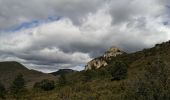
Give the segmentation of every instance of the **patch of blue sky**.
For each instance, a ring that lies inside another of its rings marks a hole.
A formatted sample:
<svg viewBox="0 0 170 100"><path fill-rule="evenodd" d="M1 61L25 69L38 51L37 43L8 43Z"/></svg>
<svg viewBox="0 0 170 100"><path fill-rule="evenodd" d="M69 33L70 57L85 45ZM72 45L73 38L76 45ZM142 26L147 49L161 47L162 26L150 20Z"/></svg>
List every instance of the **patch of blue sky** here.
<svg viewBox="0 0 170 100"><path fill-rule="evenodd" d="M43 24L52 22L60 20L62 17L56 16L50 16L46 19L40 20L33 20L29 22L24 22L18 25L5 29L0 31L0 33L3 32L11 32L20 31L18 30L33 28Z"/></svg>
<svg viewBox="0 0 170 100"><path fill-rule="evenodd" d="M70 68L70 69L78 71L81 71L85 69L84 65L82 63L81 65Z"/></svg>

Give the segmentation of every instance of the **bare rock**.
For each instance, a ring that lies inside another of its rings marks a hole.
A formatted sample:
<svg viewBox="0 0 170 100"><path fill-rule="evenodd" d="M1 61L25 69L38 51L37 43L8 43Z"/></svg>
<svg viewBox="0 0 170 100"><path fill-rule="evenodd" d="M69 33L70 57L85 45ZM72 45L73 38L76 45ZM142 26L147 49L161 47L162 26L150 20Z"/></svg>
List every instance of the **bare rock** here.
<svg viewBox="0 0 170 100"><path fill-rule="evenodd" d="M116 57L118 55L124 54L125 52L115 47L112 47L106 51L103 56L96 58L87 63L85 67L85 70L97 69L105 66L109 64L107 62L110 60L111 60L112 57Z"/></svg>

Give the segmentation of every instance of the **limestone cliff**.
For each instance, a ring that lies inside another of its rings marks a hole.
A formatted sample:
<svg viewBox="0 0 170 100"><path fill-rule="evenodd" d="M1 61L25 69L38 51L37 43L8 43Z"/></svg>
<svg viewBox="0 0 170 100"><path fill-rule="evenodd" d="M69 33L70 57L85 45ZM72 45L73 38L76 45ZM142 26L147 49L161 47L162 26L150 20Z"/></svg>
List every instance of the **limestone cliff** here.
<svg viewBox="0 0 170 100"><path fill-rule="evenodd" d="M103 67L109 64L107 62L110 60L111 60L112 57L117 57L115 56L120 55L126 53L121 50L115 47L112 47L106 51L103 56L96 58L87 63L86 67L85 65L85 70L97 69L101 67Z"/></svg>

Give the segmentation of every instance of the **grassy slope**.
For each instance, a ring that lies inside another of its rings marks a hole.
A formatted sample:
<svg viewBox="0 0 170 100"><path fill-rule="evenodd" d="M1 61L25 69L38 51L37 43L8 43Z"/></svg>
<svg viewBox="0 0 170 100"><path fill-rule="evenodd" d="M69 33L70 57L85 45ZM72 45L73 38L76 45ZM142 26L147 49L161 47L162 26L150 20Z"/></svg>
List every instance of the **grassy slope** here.
<svg viewBox="0 0 170 100"><path fill-rule="evenodd" d="M5 84L8 88L9 86L16 76L20 73L22 73L24 77L24 78L26 81L28 87L32 87L35 82L40 81L43 79L55 79L54 76L47 74L42 73L37 71L31 70L28 69L24 67L24 66L17 62L0 62L0 78L1 82Z"/></svg>
<svg viewBox="0 0 170 100"><path fill-rule="evenodd" d="M170 63L170 43L168 42L167 42L150 49L146 49L135 53L122 55L115 58L112 58L109 65L100 69L93 71L88 72L90 73L84 72L85 71L69 74L66 75L66 76L69 82L69 84L64 87L60 88L57 87L55 90L49 92L37 91L33 90L29 92L31 93L24 96L23 95L23 100L27 98L28 99L29 98L33 100L82 100L123 100L121 99L126 89L126 83L131 80L135 78L137 74L141 73L142 70L144 66L148 63L159 59L168 62L166 63ZM108 68L113 66L113 64L116 60L121 61L127 62L129 66L128 71L128 78L124 80L118 81L110 81L111 77L110 75L103 75L108 72L107 71ZM94 76L89 80L85 82L84 83L83 79L85 75L89 75ZM100 73L100 75L98 74L96 75L95 73Z"/></svg>

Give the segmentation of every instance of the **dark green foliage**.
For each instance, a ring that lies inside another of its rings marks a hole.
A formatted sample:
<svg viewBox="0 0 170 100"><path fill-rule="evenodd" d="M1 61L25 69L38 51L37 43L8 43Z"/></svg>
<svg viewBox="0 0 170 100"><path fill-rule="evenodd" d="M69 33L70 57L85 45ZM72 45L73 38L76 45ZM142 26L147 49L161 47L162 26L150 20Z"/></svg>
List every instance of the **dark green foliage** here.
<svg viewBox="0 0 170 100"><path fill-rule="evenodd" d="M61 74L58 80L58 86L61 87L65 86L68 82L66 78L65 74Z"/></svg>
<svg viewBox="0 0 170 100"><path fill-rule="evenodd" d="M110 68L111 73L112 77L112 81L117 80L125 79L127 76L128 69L128 65L122 62L115 62L114 66Z"/></svg>
<svg viewBox="0 0 170 100"><path fill-rule="evenodd" d="M0 98L5 99L6 91L6 90L3 84L0 82Z"/></svg>
<svg viewBox="0 0 170 100"><path fill-rule="evenodd" d="M10 88L10 92L13 94L17 94L24 91L22 90L25 90L25 81L22 74L18 74L18 75L14 80Z"/></svg>
<svg viewBox="0 0 170 100"><path fill-rule="evenodd" d="M88 82L95 78L96 77L98 73L94 70L90 70L83 72L83 82Z"/></svg>
<svg viewBox="0 0 170 100"><path fill-rule="evenodd" d="M110 71L105 68L102 68L98 70L97 69L98 77L103 79L106 78L110 77L111 75L110 76Z"/></svg>
<svg viewBox="0 0 170 100"><path fill-rule="evenodd" d="M125 99L130 100L170 100L170 67L165 63L159 61L157 62L153 62L152 64L148 64L145 69L144 71L144 75L140 76L138 76L136 80L130 82L129 85L130 86L127 90L127 92L125 98Z"/></svg>
<svg viewBox="0 0 170 100"><path fill-rule="evenodd" d="M38 82L34 84L34 88L38 88L44 90L45 91L49 91L54 89L55 88L55 84L53 80L43 79L45 80L43 80L40 82Z"/></svg>

